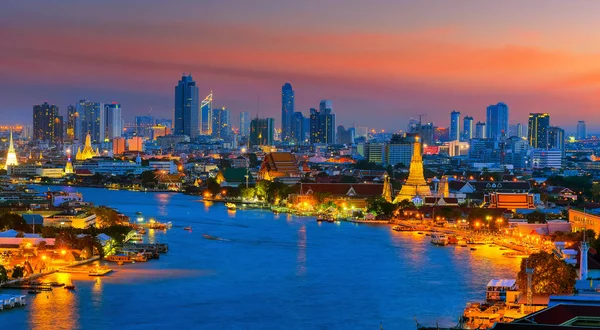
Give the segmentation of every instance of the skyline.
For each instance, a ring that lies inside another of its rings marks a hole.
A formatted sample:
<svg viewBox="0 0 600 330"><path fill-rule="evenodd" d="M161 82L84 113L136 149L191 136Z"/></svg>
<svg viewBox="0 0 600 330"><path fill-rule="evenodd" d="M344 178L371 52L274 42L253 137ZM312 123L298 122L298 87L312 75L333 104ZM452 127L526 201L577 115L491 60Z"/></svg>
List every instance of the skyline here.
<svg viewBox="0 0 600 330"><path fill-rule="evenodd" d="M357 1L320 1L319 11L311 10L317 6L263 0L252 4L236 1L171 2L135 1L119 6L113 0L97 4L65 1L58 4L9 2L0 15L0 61L7 64L0 68L0 109L7 122L29 124L32 105L47 102L58 105L63 116L68 105L84 98L96 101L122 103L124 117L129 121L136 115L146 115L151 107L154 116L171 118L174 105L172 90L183 73L191 73L198 84L202 98L212 90L215 94L214 106L225 105L236 115L247 110L254 116L260 96L260 116L276 118L276 127L280 126L281 86L289 81L296 92L296 110L305 114L322 99L332 99L339 123L347 127L354 122L372 128L390 130L404 129L409 118L420 113L428 113L424 120L449 127L450 111L456 110L479 121L485 121L485 110L488 105L504 102L510 107L510 124L526 123L529 112L548 112L554 124L573 132L578 120L586 120L590 132L600 125L600 120L591 117L599 100L597 91L600 80L594 61L600 51L594 42L600 35L592 32L598 25L593 17L600 3L583 2L571 7L558 1L499 4L465 1L455 5L429 1L414 4L380 0L367 6ZM439 10L430 11L432 2Z"/></svg>

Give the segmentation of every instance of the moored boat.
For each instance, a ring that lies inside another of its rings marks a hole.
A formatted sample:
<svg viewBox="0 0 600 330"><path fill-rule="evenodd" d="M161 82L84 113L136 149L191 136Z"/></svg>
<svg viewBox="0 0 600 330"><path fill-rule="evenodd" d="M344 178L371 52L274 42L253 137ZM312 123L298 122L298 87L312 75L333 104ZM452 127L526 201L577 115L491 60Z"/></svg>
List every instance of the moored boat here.
<svg viewBox="0 0 600 330"><path fill-rule="evenodd" d="M431 243L435 245L444 246L448 244L448 239L446 235L442 233L432 233L431 236Z"/></svg>
<svg viewBox="0 0 600 330"><path fill-rule="evenodd" d="M182 228L187 231L192 231L192 227L191 226L187 226L187 227Z"/></svg>
<svg viewBox="0 0 600 330"><path fill-rule="evenodd" d="M235 211L237 207L236 206L234 203L231 203L229 202L225 204L228 210L232 210Z"/></svg>

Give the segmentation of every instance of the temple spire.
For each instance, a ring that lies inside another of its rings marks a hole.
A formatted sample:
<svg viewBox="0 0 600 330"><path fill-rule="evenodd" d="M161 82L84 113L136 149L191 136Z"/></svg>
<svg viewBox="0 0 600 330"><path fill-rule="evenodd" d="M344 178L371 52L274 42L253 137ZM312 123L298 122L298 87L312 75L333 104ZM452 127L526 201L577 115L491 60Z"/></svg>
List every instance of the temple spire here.
<svg viewBox="0 0 600 330"><path fill-rule="evenodd" d="M399 193L394 200L395 203L405 200L412 200L415 196L419 196L423 198L432 195L430 188L425 180L423 166L421 144L419 140L419 136L416 136L413 146L413 152L411 160L408 179L403 185Z"/></svg>
<svg viewBox="0 0 600 330"><path fill-rule="evenodd" d="M388 173L386 172L384 175L384 184L383 189L382 196L386 201L391 203L392 201L393 195L393 191Z"/></svg>
<svg viewBox="0 0 600 330"><path fill-rule="evenodd" d="M13 132L11 128L10 132L9 145L9 149L7 153L6 162L4 166L4 169L8 169L8 166L17 166L18 162L16 154L14 147L13 136Z"/></svg>

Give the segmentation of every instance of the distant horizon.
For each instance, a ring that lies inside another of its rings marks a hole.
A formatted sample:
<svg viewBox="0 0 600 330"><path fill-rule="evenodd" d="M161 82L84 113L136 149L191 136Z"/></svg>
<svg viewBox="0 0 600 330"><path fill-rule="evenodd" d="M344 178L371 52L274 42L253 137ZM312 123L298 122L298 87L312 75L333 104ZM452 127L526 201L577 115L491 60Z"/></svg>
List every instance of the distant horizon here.
<svg viewBox="0 0 600 330"><path fill-rule="evenodd" d="M596 64L600 48L600 23L595 16L600 10L600 2L578 2L577 7L557 0L498 3L467 0L456 3L435 2L435 11L428 2L380 0L370 3L351 1L340 4L335 0L308 0L299 4L268 0L250 3L233 0L192 2L147 0L142 7L137 2L125 3L109 0L95 3L63 2L56 3L34 0L26 3L9 2L0 14L0 103L4 120L14 123L29 123L33 105L47 100L65 113L66 106L82 98L100 102L120 102L127 121L152 109L155 116L170 119L174 105L173 90L182 73L191 73L198 84L201 96L215 92L215 106L224 105L232 111L233 123L241 110L255 113L259 97L261 117L274 117L279 128L281 119L280 87L289 81L296 92L296 109L305 114L322 99L332 99L338 122L347 127L353 123L379 130L405 130L409 118L426 112L426 120L447 128L451 111L456 110L479 121L485 121L485 107L502 101L510 107L510 122L525 124L529 112L548 112L553 124L572 132L578 120L585 120L590 131L600 126L600 118L594 115L600 100L600 73Z"/></svg>

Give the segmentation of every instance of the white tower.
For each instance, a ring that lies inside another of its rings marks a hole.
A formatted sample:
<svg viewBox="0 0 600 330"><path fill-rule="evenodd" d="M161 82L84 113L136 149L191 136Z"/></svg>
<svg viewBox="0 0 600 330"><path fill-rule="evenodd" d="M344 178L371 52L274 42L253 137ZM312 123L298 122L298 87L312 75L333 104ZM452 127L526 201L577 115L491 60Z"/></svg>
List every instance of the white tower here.
<svg viewBox="0 0 600 330"><path fill-rule="evenodd" d="M588 277L588 257L587 259L588 254L589 246L587 242L586 241L585 234L585 230L584 228L583 240L581 244L580 253L580 280L586 280Z"/></svg>
<svg viewBox="0 0 600 330"><path fill-rule="evenodd" d="M8 166L16 166L18 165L18 161L16 155L15 148L14 150L13 137L12 130L11 128L10 134L9 149L7 154L6 161L4 168L4 169L8 169Z"/></svg>

